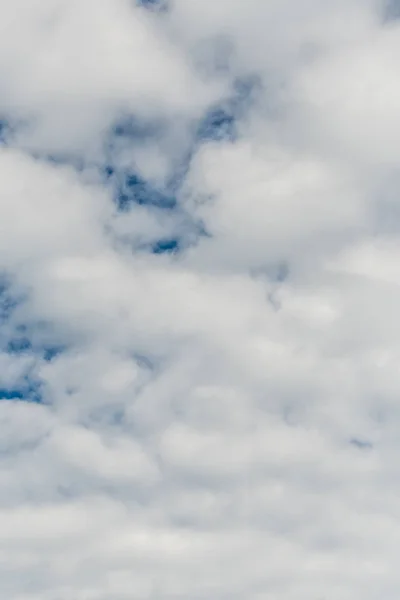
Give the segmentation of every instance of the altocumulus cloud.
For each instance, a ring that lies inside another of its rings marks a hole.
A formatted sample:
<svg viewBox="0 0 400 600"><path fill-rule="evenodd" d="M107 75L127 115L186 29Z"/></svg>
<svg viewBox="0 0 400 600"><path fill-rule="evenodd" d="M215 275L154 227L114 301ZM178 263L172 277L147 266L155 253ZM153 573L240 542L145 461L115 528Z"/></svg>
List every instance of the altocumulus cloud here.
<svg viewBox="0 0 400 600"><path fill-rule="evenodd" d="M399 595L400 505L399 431L400 427L400 206L399 202L400 96L400 3L393 0L231 0L225 3L212 0L13 0L0 10L0 593L9 600L354 600L398 599Z"/></svg>

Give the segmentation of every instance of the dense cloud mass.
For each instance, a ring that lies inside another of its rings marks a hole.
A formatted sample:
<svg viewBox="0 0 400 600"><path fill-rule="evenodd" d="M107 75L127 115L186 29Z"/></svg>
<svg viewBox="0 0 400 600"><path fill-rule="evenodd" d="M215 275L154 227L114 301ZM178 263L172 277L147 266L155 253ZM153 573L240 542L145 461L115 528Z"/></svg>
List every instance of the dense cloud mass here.
<svg viewBox="0 0 400 600"><path fill-rule="evenodd" d="M17 0L1 3L0 33L0 597L15 600L398 600L400 587L400 469L396 455L400 448L400 111L400 2L396 0Z"/></svg>

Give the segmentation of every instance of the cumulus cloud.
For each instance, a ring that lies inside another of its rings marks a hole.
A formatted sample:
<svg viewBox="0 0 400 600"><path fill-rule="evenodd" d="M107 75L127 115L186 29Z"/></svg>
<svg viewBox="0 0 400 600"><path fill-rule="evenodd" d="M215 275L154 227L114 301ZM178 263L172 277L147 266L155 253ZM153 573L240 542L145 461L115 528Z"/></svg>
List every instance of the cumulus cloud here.
<svg viewBox="0 0 400 600"><path fill-rule="evenodd" d="M11 600L152 600L177 599L298 600L395 598L400 582L396 560L400 544L397 467L400 379L398 147L400 128L396 58L400 39L399 2L374 0L297 1L129 0L18 0L1 10L0 45L0 592Z"/></svg>

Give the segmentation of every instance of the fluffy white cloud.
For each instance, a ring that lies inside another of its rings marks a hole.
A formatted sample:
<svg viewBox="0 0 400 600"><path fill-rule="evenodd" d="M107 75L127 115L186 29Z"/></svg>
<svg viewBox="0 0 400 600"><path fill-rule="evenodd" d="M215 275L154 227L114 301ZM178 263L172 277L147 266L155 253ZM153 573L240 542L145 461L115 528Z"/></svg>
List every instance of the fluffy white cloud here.
<svg viewBox="0 0 400 600"><path fill-rule="evenodd" d="M395 3L360 0L239 1L175 0L169 3L121 0L18 0L0 10L0 593L9 600L150 600L179 599L296 600L397 598L400 579L396 559L400 547L398 462L400 414L399 221L397 147L400 143L396 57L400 38Z"/></svg>

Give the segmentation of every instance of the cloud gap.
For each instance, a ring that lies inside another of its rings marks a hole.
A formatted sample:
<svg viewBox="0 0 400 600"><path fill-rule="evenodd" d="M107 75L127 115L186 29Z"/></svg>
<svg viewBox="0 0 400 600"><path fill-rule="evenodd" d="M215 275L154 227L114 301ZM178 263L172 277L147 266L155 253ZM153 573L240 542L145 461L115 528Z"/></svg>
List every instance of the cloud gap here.
<svg viewBox="0 0 400 600"><path fill-rule="evenodd" d="M27 355L49 362L53 361L59 356L68 350L68 344L64 343L60 341L60 335L56 334L51 324L44 324L39 322L33 323L24 323L19 321L20 317L14 319L9 321L7 329L4 328L3 346L4 350L7 354L16 356Z"/></svg>
<svg viewBox="0 0 400 600"><path fill-rule="evenodd" d="M129 210L134 204L146 206L153 206L169 210L174 209L177 203L176 199L172 193L165 187L143 175L132 157L136 148L142 144L148 144L156 146L164 133L165 123L151 122L141 120L131 115L119 119L112 127L105 144L106 163L100 168L105 180L113 189L114 201L118 209L122 211Z"/></svg>
<svg viewBox="0 0 400 600"><path fill-rule="evenodd" d="M220 104L211 108L202 119L198 126L196 138L198 143L203 143L209 141L229 141L234 142L238 136L238 121L244 118L247 112L251 107L260 84L258 78L253 76L238 78L233 82L232 89L232 93L228 99Z"/></svg>
<svg viewBox="0 0 400 600"><path fill-rule="evenodd" d="M0 402L5 400L9 401L11 400L36 404L43 404L44 401L41 390L41 384L37 381L26 377L19 386L6 388L0 386Z"/></svg>

